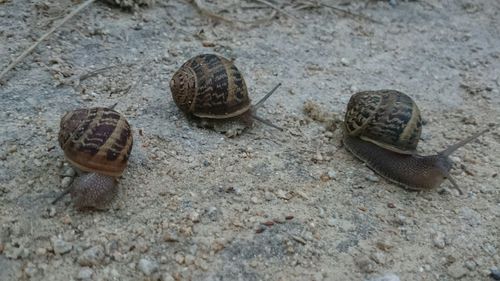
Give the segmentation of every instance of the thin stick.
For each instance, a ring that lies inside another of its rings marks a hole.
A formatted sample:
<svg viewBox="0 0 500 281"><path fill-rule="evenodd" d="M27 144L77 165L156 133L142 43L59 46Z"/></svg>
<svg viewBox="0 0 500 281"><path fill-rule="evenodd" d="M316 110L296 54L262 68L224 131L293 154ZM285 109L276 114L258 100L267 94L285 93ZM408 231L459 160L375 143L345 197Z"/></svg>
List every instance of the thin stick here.
<svg viewBox="0 0 500 281"><path fill-rule="evenodd" d="M105 72L106 71L110 69L123 66L124 65L130 66L134 65L130 63L128 64L122 63L124 64L117 64L101 68L85 73L78 77L78 80L81 81Z"/></svg>
<svg viewBox="0 0 500 281"><path fill-rule="evenodd" d="M231 19L230 19L215 13L210 10L203 5L200 0L192 0L192 3L194 3L194 6L203 14L205 14L210 17L223 21L231 23L237 20Z"/></svg>
<svg viewBox="0 0 500 281"><path fill-rule="evenodd" d="M257 24L269 21L270 20L276 15L276 11L273 10L272 14L267 18L259 19L252 21L247 21L236 19L225 17L214 12L209 9L203 4L201 0L188 0L188 2L192 3L197 10L202 14L204 14L208 16L209 17L229 23L233 23L237 22L245 24L251 24L249 25Z"/></svg>
<svg viewBox="0 0 500 281"><path fill-rule="evenodd" d="M318 4L322 6L327 7L333 10L355 18L367 20L374 23L382 24L382 22L375 20L367 16L361 14L357 14L331 5L320 2Z"/></svg>
<svg viewBox="0 0 500 281"><path fill-rule="evenodd" d="M46 33L42 36L32 45L27 49L19 56L4 70L0 73L0 81L6 73L13 68L23 59L30 53L43 41L51 35L57 28L61 27L61 26L75 15L88 6L96 0L87 0L79 6L64 18L59 23L54 26Z"/></svg>
<svg viewBox="0 0 500 281"><path fill-rule="evenodd" d="M293 15L289 13L277 6L272 3L269 2L265 0L256 0L256 1L268 6L289 17L292 19L297 21L298 19Z"/></svg>

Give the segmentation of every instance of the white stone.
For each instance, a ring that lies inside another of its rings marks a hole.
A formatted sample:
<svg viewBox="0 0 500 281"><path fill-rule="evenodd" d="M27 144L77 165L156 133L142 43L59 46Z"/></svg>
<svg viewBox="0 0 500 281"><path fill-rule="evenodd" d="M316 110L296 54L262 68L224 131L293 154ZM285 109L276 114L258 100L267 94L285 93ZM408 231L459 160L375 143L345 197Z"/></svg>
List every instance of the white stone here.
<svg viewBox="0 0 500 281"><path fill-rule="evenodd" d="M68 243L61 239L55 237L53 238L52 239L52 244L54 252L61 255L65 254L71 251L72 249L72 245L69 243Z"/></svg>
<svg viewBox="0 0 500 281"><path fill-rule="evenodd" d="M138 267L146 276L150 276L150 275L158 270L159 266L157 262L156 261L143 258L139 260Z"/></svg>
<svg viewBox="0 0 500 281"><path fill-rule="evenodd" d="M93 270L91 268L87 267L82 267L78 273L77 278L77 279L82 280L89 280L91 279L93 274Z"/></svg>
<svg viewBox="0 0 500 281"><path fill-rule="evenodd" d="M396 275L392 273L386 273L385 275L376 277L371 279L367 279L370 281L400 281L400 278Z"/></svg>

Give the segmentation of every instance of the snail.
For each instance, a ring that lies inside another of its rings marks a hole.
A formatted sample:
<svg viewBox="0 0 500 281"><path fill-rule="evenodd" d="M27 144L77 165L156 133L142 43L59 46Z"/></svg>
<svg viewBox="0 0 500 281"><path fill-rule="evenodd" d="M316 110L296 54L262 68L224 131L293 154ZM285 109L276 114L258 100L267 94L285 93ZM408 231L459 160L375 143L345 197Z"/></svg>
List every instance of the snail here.
<svg viewBox="0 0 500 281"><path fill-rule="evenodd" d="M78 109L65 113L61 120L58 140L67 161L84 174L76 178L70 187L54 200L53 204L62 198L65 194L70 193L76 209L106 209L108 204L112 201L118 191L116 178L122 174L126 167L133 144L133 139L130 126L124 116L117 112L112 108L97 107L88 109Z"/></svg>
<svg viewBox="0 0 500 281"><path fill-rule="evenodd" d="M406 94L393 90L381 90L377 91L367 91L354 94L349 100L344 121L344 133L343 142L346 148L356 157L367 164L371 169L386 179L411 190L426 190L437 188L447 178L456 190L463 194L456 182L450 175L452 164L449 156L459 148L470 142L485 133L488 129L479 132L455 144L451 145L435 155L423 156L417 154L416 150L422 129L422 122L419 109L414 101Z"/></svg>
<svg viewBox="0 0 500 281"><path fill-rule="evenodd" d="M233 63L229 60L220 56L212 54L203 54L194 57L185 62L174 74L170 82L171 93L175 103L186 115L194 120L201 127L207 127L230 136L236 135L253 125L253 121L257 120L265 124L280 130L281 128L256 115L257 110L275 91L282 84L279 84L254 105L252 105L243 76Z"/></svg>

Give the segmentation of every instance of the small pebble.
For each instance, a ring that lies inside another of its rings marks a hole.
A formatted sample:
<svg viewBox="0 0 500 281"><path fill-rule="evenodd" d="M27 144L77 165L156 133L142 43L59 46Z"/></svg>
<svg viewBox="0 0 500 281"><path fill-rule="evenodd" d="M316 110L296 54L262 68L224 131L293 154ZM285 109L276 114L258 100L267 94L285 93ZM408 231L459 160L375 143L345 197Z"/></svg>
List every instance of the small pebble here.
<svg viewBox="0 0 500 281"><path fill-rule="evenodd" d="M53 217L55 216L57 212L56 213L56 208L54 207L50 207L47 209L47 213L48 217Z"/></svg>
<svg viewBox="0 0 500 281"><path fill-rule="evenodd" d="M61 255L65 254L71 251L72 249L72 244L68 243L63 240L56 237L55 237L53 238L52 239L52 248L53 246L54 253Z"/></svg>
<svg viewBox="0 0 500 281"><path fill-rule="evenodd" d="M188 217L192 222L196 223L200 221L200 216L198 212L194 211L190 213Z"/></svg>
<svg viewBox="0 0 500 281"><path fill-rule="evenodd" d="M93 274L93 270L91 268L87 267L82 267L79 271L77 277L77 279L82 280L89 280L91 279Z"/></svg>
<svg viewBox="0 0 500 281"><path fill-rule="evenodd" d="M268 191L267 190L264 194L264 198L266 201L270 201L274 199L275 197L276 196L272 193Z"/></svg>
<svg viewBox="0 0 500 281"><path fill-rule="evenodd" d="M475 270L475 269L477 265L475 261L471 259L470 259L466 261L465 262L465 267L471 271Z"/></svg>
<svg viewBox="0 0 500 281"><path fill-rule="evenodd" d="M71 167L68 167L63 173L62 175L65 177L74 177L76 175L76 171Z"/></svg>
<svg viewBox="0 0 500 281"><path fill-rule="evenodd" d="M90 248L84 251L78 258L78 263L83 266L88 266L99 265L103 260L105 256L104 252L104 248L100 245L98 245Z"/></svg>
<svg viewBox="0 0 500 281"><path fill-rule="evenodd" d="M141 271L147 276L149 276L153 273L157 271L159 267L158 263L156 261L143 258L139 260L138 266Z"/></svg>
<svg viewBox="0 0 500 281"><path fill-rule="evenodd" d="M331 178L327 175L329 174L321 174L320 176L320 180L324 182L326 182L330 180Z"/></svg>
<svg viewBox="0 0 500 281"><path fill-rule="evenodd" d="M26 258L28 257L30 253L29 250L21 246L17 247L12 246L11 244L7 244L5 248L5 256L12 259L21 259Z"/></svg>
<svg viewBox="0 0 500 281"><path fill-rule="evenodd" d="M340 60L341 64L344 66L348 66L350 63L348 59L344 57L343 56Z"/></svg>
<svg viewBox="0 0 500 281"><path fill-rule="evenodd" d="M473 227L477 227L477 226L481 225L482 221L481 216L478 212L467 207L464 207L460 209L460 217L468 224Z"/></svg>
<svg viewBox="0 0 500 281"><path fill-rule="evenodd" d="M42 256L46 255L47 251L45 248L39 248L35 251L37 255ZM0 252L1 254L1 250Z"/></svg>
<svg viewBox="0 0 500 281"><path fill-rule="evenodd" d="M68 188L72 181L72 178L70 177L63 177L61 181L61 187L65 189L66 188Z"/></svg>
<svg viewBox="0 0 500 281"><path fill-rule="evenodd" d="M367 279L370 281L400 281L400 278L396 275L392 273L386 273L385 275L372 278L373 279Z"/></svg>
<svg viewBox="0 0 500 281"><path fill-rule="evenodd" d="M214 206L210 206L206 211L206 215L210 218L211 221L218 221L219 219L220 213L218 209Z"/></svg>
<svg viewBox="0 0 500 281"><path fill-rule="evenodd" d="M454 262L449 266L447 271L450 276L456 279L459 279L465 276L468 272L468 270L462 266L463 265L459 262Z"/></svg>
<svg viewBox="0 0 500 281"><path fill-rule="evenodd" d="M495 246L488 242L487 242L482 245L483 250L487 252L488 254L492 256L496 254L497 252L496 248L495 247Z"/></svg>
<svg viewBox="0 0 500 281"><path fill-rule="evenodd" d="M24 271L28 277L29 277L33 278L36 274L38 271L35 265L31 263L28 263L28 264L25 269Z"/></svg>
<svg viewBox="0 0 500 281"><path fill-rule="evenodd" d="M8 151L9 153L13 153L17 151L17 146L13 145L9 147Z"/></svg>
<svg viewBox="0 0 500 281"><path fill-rule="evenodd" d="M380 181L379 177L372 173L367 175L366 174L365 179L371 182L378 182Z"/></svg>
<svg viewBox="0 0 500 281"><path fill-rule="evenodd" d="M174 258L175 258L175 261L179 264L183 264L184 262L184 256L182 254L178 253L179 254L176 254Z"/></svg>
<svg viewBox="0 0 500 281"><path fill-rule="evenodd" d="M337 173L335 171L331 170L327 172L328 177L331 179L336 179L337 177Z"/></svg>
<svg viewBox="0 0 500 281"><path fill-rule="evenodd" d="M195 257L192 255L187 254L184 258L184 262L186 265L190 265L194 263L194 261Z"/></svg>
<svg viewBox="0 0 500 281"><path fill-rule="evenodd" d="M161 281L175 281L175 280L170 273L166 272L168 273L163 273L161 276Z"/></svg>
<svg viewBox="0 0 500 281"><path fill-rule="evenodd" d="M378 264L380 264L382 265L386 263L386 257L384 253L380 251L375 251L375 252L371 254L370 258Z"/></svg>
<svg viewBox="0 0 500 281"><path fill-rule="evenodd" d="M261 203L261 200L258 198L254 196L253 195L250 199L250 200L253 204L257 204Z"/></svg>
<svg viewBox="0 0 500 281"><path fill-rule="evenodd" d="M495 280L500 280L500 270L495 268L491 268L493 269L490 269L490 277L494 279Z"/></svg>
<svg viewBox="0 0 500 281"><path fill-rule="evenodd" d="M440 249L443 249L446 245L445 239L445 235L443 233L439 232L438 232L434 234L432 238L433 244L436 247Z"/></svg>
<svg viewBox="0 0 500 281"><path fill-rule="evenodd" d="M364 256L360 257L356 257L354 261L356 265L360 268L360 270L366 273L370 273L375 271L375 265L368 257Z"/></svg>
<svg viewBox="0 0 500 281"><path fill-rule="evenodd" d="M397 214L395 219L395 223L397 223L397 224L402 226L407 224L408 222L408 221L407 217L401 214Z"/></svg>
<svg viewBox="0 0 500 281"><path fill-rule="evenodd" d="M179 238L176 232L174 231L168 231L164 234L163 238L165 242L178 242L179 240Z"/></svg>

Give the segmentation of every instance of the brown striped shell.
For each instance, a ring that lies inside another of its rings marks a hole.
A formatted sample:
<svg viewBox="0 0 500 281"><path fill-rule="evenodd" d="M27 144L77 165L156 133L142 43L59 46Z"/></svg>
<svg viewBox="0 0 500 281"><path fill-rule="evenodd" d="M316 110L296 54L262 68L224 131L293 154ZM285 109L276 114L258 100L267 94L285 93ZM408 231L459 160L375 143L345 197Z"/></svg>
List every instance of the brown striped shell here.
<svg viewBox="0 0 500 281"><path fill-rule="evenodd" d="M354 94L349 100L345 117L345 128L349 136L358 137L366 141L369 141L379 146L399 153L408 154L414 154L416 150L421 133L422 127L420 112L415 102L407 95L398 91L392 90L381 90L377 91L367 91Z"/></svg>
<svg viewBox="0 0 500 281"><path fill-rule="evenodd" d="M123 115L109 108L96 107L88 109L77 109L66 113L61 120L58 140L67 160L78 169L88 172L94 172L115 177L121 175L126 167L133 143L132 132L129 124Z"/></svg>
<svg viewBox="0 0 500 281"><path fill-rule="evenodd" d="M185 62L177 72L173 76L170 82L170 86L173 99L177 106L186 114L202 118L221 119L229 118L241 115L251 109L251 102L248 96L247 88L244 80L240 72L233 63L229 60L214 54L203 54L192 58Z"/></svg>

